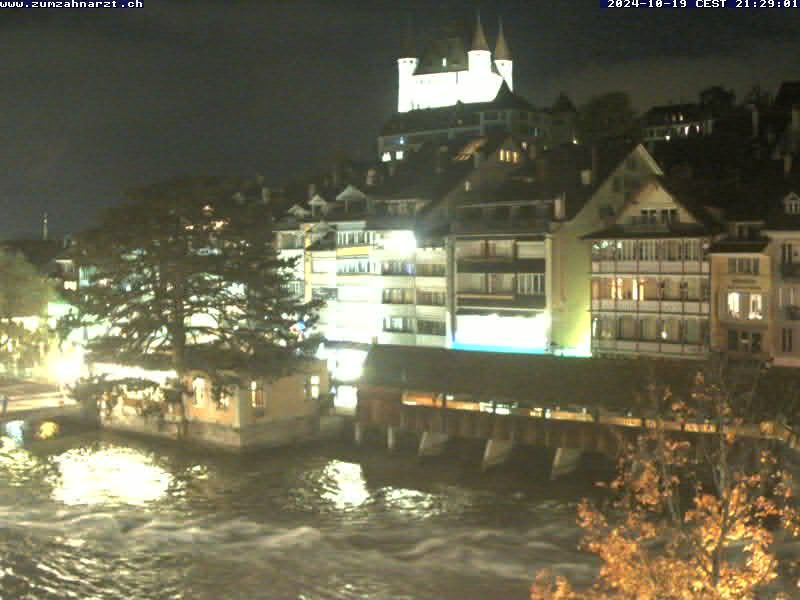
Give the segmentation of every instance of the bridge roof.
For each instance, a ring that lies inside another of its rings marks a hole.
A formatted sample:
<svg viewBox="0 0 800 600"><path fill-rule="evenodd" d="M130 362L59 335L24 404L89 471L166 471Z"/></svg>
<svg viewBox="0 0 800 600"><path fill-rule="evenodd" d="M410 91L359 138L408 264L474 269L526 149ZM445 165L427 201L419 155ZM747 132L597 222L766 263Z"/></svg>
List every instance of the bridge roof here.
<svg viewBox="0 0 800 600"><path fill-rule="evenodd" d="M568 406L618 408L651 405L644 399L649 395L663 396L664 386L668 385L673 395L685 395L688 391L700 364L674 361L645 361L633 359L566 358L543 355L488 353L381 345L370 349L361 383L437 393L470 395L477 401L513 401L529 407Z"/></svg>
<svg viewBox="0 0 800 600"><path fill-rule="evenodd" d="M522 407L600 408L614 412L631 410L640 417L669 410L665 397L667 390L672 400L682 399L699 408L691 396L697 374L708 366L702 362L647 358L606 359L602 358L565 358L546 355L512 354L461 351L433 348L382 345L372 347L367 358L361 383L411 391L459 395L478 402L517 402ZM774 367L764 370L764 364L755 360L727 364L724 384L737 411L759 420L784 416L791 425L800 426L800 373L795 369Z"/></svg>

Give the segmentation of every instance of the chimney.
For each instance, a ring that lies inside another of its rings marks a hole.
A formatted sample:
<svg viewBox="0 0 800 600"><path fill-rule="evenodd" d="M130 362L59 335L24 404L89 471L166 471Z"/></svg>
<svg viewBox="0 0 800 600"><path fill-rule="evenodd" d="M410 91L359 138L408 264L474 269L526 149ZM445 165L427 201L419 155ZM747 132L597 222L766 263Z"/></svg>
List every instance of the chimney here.
<svg viewBox="0 0 800 600"><path fill-rule="evenodd" d="M316 186L313 182L308 185L308 200L310 201L316 194Z"/></svg>

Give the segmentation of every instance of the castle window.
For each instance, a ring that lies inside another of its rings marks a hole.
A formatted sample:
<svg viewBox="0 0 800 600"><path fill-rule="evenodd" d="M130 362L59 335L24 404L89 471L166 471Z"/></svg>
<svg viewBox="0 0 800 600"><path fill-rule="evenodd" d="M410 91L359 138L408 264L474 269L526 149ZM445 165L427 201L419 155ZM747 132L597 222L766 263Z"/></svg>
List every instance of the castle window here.
<svg viewBox="0 0 800 600"><path fill-rule="evenodd" d="M444 57L442 59L442 67L447 67L447 59L448 58Z"/></svg>

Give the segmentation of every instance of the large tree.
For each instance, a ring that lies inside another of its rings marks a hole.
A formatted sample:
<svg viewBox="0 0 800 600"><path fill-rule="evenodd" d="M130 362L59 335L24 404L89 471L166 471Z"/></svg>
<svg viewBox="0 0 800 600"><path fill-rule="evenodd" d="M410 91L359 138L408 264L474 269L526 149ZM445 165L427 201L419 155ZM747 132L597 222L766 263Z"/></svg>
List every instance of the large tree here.
<svg viewBox="0 0 800 600"><path fill-rule="evenodd" d="M270 376L290 373L302 358L310 356L316 348L317 338L304 334L315 324L318 305L293 297L289 292L293 263L278 257L273 245L271 208L255 182L223 178L192 178L157 184L131 192L126 203L108 210L97 227L81 236L75 247L75 260L89 280L72 297L75 310L65 324L65 328L87 327L89 360L158 368L173 368L179 377L193 369L205 371L220 383L240 383L251 376Z"/></svg>
<svg viewBox="0 0 800 600"><path fill-rule="evenodd" d="M610 139L638 139L641 134L640 128L629 95L624 92L611 92L593 97L585 104L581 106L578 112L578 122L579 142L587 144L593 144Z"/></svg>
<svg viewBox="0 0 800 600"><path fill-rule="evenodd" d="M0 360L8 371L15 371L20 364L33 364L40 356L41 347L47 340L47 327L46 318L48 303L53 297L53 290L49 281L30 263L21 254L0 252Z"/></svg>

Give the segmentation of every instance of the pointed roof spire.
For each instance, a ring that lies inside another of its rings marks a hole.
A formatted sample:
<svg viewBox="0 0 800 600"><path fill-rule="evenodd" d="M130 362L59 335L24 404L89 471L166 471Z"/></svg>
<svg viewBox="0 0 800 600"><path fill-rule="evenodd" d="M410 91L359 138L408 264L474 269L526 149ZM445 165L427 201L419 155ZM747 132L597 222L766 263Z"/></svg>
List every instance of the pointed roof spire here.
<svg viewBox="0 0 800 600"><path fill-rule="evenodd" d="M481 21L480 14L478 11L476 26L473 37L471 49L473 51L479 50L482 51L489 51L489 47L486 38Z"/></svg>
<svg viewBox="0 0 800 600"><path fill-rule="evenodd" d="M499 17L499 23L498 36L494 53L494 60L512 60L511 52L506 41L504 33L502 17Z"/></svg>
<svg viewBox="0 0 800 600"><path fill-rule="evenodd" d="M413 27L412 17L409 15L407 19L406 26L403 36L400 58L414 58L417 56L416 51L415 41Z"/></svg>

